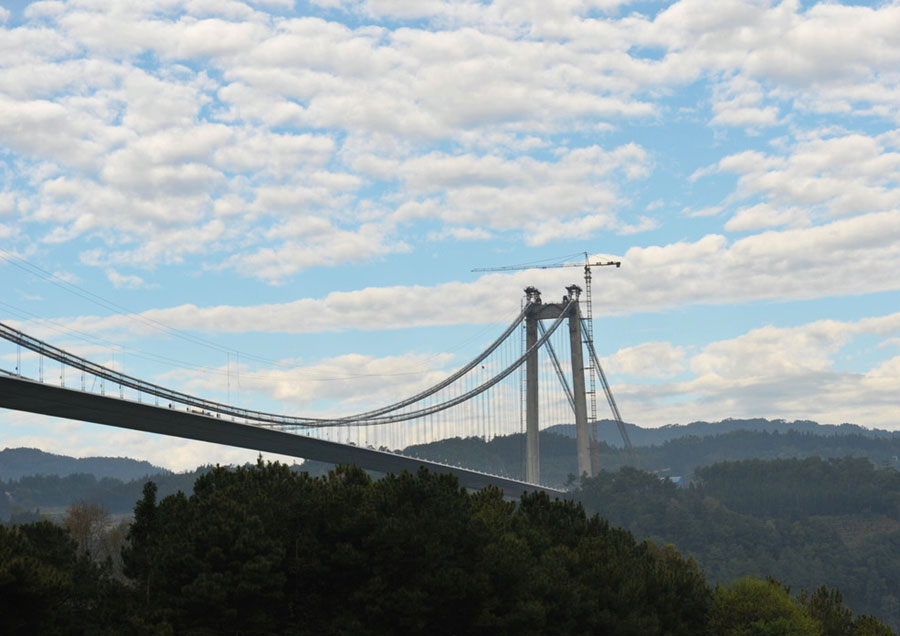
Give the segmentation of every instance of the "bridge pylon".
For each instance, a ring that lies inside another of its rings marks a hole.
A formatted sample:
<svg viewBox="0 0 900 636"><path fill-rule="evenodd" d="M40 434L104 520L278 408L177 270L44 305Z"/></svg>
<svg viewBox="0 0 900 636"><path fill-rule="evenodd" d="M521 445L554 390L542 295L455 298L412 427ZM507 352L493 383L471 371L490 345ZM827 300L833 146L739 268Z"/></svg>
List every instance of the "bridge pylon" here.
<svg viewBox="0 0 900 636"><path fill-rule="evenodd" d="M530 286L524 290L531 306L525 317L526 333L526 350L530 350L538 341L538 321L558 318L568 312L573 387L578 468L578 474L592 476L593 472L591 463L590 436L588 429L582 342L581 320L577 300L582 290L576 284L566 287L567 294L561 303L542 303L540 290ZM531 483L540 483L539 416L538 350L536 349L526 358L526 447L525 480ZM576 302L569 303L570 298Z"/></svg>

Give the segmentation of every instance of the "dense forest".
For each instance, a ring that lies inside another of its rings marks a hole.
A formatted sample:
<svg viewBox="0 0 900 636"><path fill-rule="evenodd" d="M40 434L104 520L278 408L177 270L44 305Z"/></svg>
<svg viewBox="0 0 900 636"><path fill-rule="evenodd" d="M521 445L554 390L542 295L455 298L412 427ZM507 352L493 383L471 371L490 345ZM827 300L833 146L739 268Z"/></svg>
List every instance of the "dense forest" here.
<svg viewBox="0 0 900 636"><path fill-rule="evenodd" d="M700 438L691 436L672 439L658 446L636 447L633 466L660 474L689 476L699 468L719 461L755 458L770 459L793 457L867 457L878 466L896 466L894 458L900 451L900 440L849 433L838 435L818 435L802 432L735 431L730 433ZM33 519L81 500L97 503L114 513L129 513L145 482L151 479L158 484L162 496L180 490L189 494L196 476L210 468L202 467L184 474L159 473L128 480L99 476L82 472L60 476L59 471L79 466L73 458L60 458L63 463L53 463L56 456L33 451L38 460L33 474L0 480L0 521ZM485 442L479 438L453 439L407 448L404 453L420 457L521 478L524 436L512 435ZM563 435L543 431L541 438L541 470L545 484L561 487L571 483L576 469L574 441ZM623 450L600 444L600 464L609 471L628 465L629 458ZM308 462L301 467L314 475L325 475L333 466L316 462ZM10 460L14 456L8 451L0 451L0 462ZM15 471L25 471L16 456ZM95 460L103 473L110 470ZM9 468L0 463L0 474Z"/></svg>
<svg viewBox="0 0 900 636"><path fill-rule="evenodd" d="M637 447L632 467L627 465L627 454L611 445L601 445L601 463L608 469L593 479L586 479L574 493L586 509L633 533L694 556L708 581L724 584L741 576L775 577L794 590L817 589L822 583L839 588L852 611L873 614L900 631L900 473L893 470L900 447L897 437L884 431L862 433L848 425L813 430L831 430L831 434L819 435L783 427L797 425L761 420L750 423L762 430L738 431L703 437L676 437L653 446ZM73 503L128 517L151 479L162 502L180 491L191 501L195 479L213 469L205 466L185 475L164 474L127 480L83 474L23 476L0 481L0 521L19 523L37 520L50 513L59 521ZM522 457L522 436L509 436L485 442L478 439L454 439L407 449L406 453L518 476ZM563 434L542 433L542 473L549 483L574 485L574 442ZM69 511L66 518L79 546L94 545L93 552L120 562L119 549L110 546L124 537L125 529L112 518L106 520L114 539L86 538ZM302 468L326 483L331 466L308 461ZM688 487L680 488L660 476L689 476ZM703 431L705 423L678 428L680 432ZM44 456L38 465L51 472L55 465Z"/></svg>
<svg viewBox="0 0 900 636"><path fill-rule="evenodd" d="M796 589L811 588L824 581L841 589L850 609L876 615L897 629L900 621L900 472L877 469L865 458L828 459L808 458L764 461L756 460L720 463L695 471L696 483L681 489L670 481L629 467L583 481L576 495L589 511L599 513L614 525L628 529L637 536L649 537L694 556L711 582L725 582L739 576L773 576Z"/></svg>
<svg viewBox="0 0 900 636"><path fill-rule="evenodd" d="M878 466L900 467L900 437L873 436L854 433L823 435L799 431L738 430L717 435L676 437L658 445L635 446L633 460L623 449L599 443L600 466L610 471L628 465L652 472L666 471L669 475L690 476L696 468L727 460L821 457L866 457ZM478 438L452 439L406 448L405 454L521 478L524 452L524 436L519 434L491 439L488 443ZM542 482L550 486L563 486L571 482L571 476L578 471L574 441L567 436L545 431L540 436Z"/></svg>
<svg viewBox="0 0 900 636"><path fill-rule="evenodd" d="M900 439L900 433L881 429L871 429L848 423L838 425L822 424L809 420L800 420L788 421L781 419L767 419L763 418L741 419L729 418L716 422L696 421L686 424L675 424L652 428L646 428L628 423L623 424L633 446L659 446L670 440L686 437L706 437L741 431L780 433L796 432L824 436L854 435L878 439ZM623 447L624 445L615 420L598 420L598 440L614 447ZM550 426L545 430L575 438L575 428L573 424Z"/></svg>
<svg viewBox="0 0 900 636"><path fill-rule="evenodd" d="M173 494L179 491L190 493L196 478L213 467L206 466L187 473L163 473L126 481L110 477L97 478L94 474L79 473L62 476L54 474L38 474L0 481L0 522L8 521L19 522L39 519L48 514L60 511L81 500L96 504L115 514L130 513L136 500L140 497L144 484L151 480L158 485L161 495Z"/></svg>
<svg viewBox="0 0 900 636"><path fill-rule="evenodd" d="M159 499L156 484L147 481L125 536L119 565L97 556L77 520L89 518L89 506L71 512L64 528L45 521L0 528L0 632L55 634L533 634L712 635L890 636L891 630L871 616L851 614L837 589L822 586L793 592L774 579L743 578L711 588L695 562L670 547L638 540L572 501L552 501L544 494L524 495L518 504L505 500L497 489L468 493L452 477L419 472L374 480L359 469L339 469L320 479L264 462L232 470L218 467L198 477L190 497L181 492ZM637 479L642 473L623 471L625 478Z"/></svg>

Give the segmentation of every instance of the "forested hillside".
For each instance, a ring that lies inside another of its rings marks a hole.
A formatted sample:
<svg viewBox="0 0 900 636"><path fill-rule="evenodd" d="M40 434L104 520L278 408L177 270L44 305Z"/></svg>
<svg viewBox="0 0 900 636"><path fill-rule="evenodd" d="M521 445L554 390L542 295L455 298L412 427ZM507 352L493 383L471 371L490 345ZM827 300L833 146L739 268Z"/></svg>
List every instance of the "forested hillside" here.
<svg viewBox="0 0 900 636"><path fill-rule="evenodd" d="M680 490L670 481L629 467L584 480L576 496L590 510L641 537L650 537L663 544L670 543L683 552L694 556L711 582L725 582L740 576L773 576L796 589L810 589L823 582L842 589L847 605L855 611L874 614L898 628L900 621L900 472L877 469L864 458L829 459L810 458L765 461L753 460L717 464L696 471L697 484Z"/></svg>
<svg viewBox="0 0 900 636"><path fill-rule="evenodd" d="M856 434L822 435L796 431L781 432L736 430L732 432L702 437L692 436L674 438L659 445L635 446L633 463L624 450L603 443L599 445L600 465L608 471L629 465L648 471L685 476L692 474L696 468L727 460L820 457L865 457L878 466L900 467L900 438ZM524 452L524 436L517 434L493 439L487 443L477 438L443 440L429 444L409 447L405 452L416 456L521 478ZM547 485L564 486L577 471L574 439L546 431L540 435L541 458L541 479Z"/></svg>
<svg viewBox="0 0 900 636"><path fill-rule="evenodd" d="M900 439L884 431L866 431L850 425L837 427L821 426L811 422L786 422L762 420L727 420L716 424L700 422L685 426L638 430L646 437L658 430L663 437L680 432L725 430L730 432L715 435L678 437L655 445L635 447L634 467L659 474L689 476L698 468L725 460L863 456L878 466L900 467ZM147 478L152 478L159 486L162 494L170 494L180 489L188 493L197 474L178 475L163 473L131 479L104 478L102 474L66 473L73 466L85 466L87 461L44 453L30 449L8 449L0 454L0 471L27 472L28 476L0 479L0 522L14 515L67 506L81 499L100 504L113 513L129 512ZM524 453L524 435L509 435L486 442L478 438L450 439L405 449L405 454L521 478ZM574 441L565 435L544 431L541 435L541 475L545 484L560 487L570 484L577 469ZM624 450L600 443L600 465L607 470L615 470L630 463ZM131 470L142 470L151 465L120 458L93 458L107 473L111 467L129 461ZM334 466L308 461L302 468L314 475L324 475ZM28 472L21 459L32 456L32 472ZM740 424L761 430L730 430Z"/></svg>
<svg viewBox="0 0 900 636"><path fill-rule="evenodd" d="M659 446L670 440L686 437L706 437L741 431L780 433L796 432L824 436L854 435L879 439L900 438L900 433L878 429L868 429L857 425L846 423L838 425L822 424L809 420L788 421L779 419L771 420L763 418L741 419L730 418L715 422L697 421L686 424L675 424L652 428L646 428L628 423L624 424L632 444L636 446ZM598 436L600 441L619 448L624 445L616 423L608 419L598 421ZM547 427L547 431L575 438L574 424Z"/></svg>
<svg viewBox="0 0 900 636"><path fill-rule="evenodd" d="M900 476L892 467L899 442L892 436L860 434L844 429L841 434L819 435L794 431L736 431L716 436L676 438L654 447L636 447L635 467L622 467L628 458L623 451L601 444L601 463L608 469L596 478L585 480L576 494L586 507L642 538L649 537L695 556L706 576L713 582L725 582L740 576L775 576L796 590L813 589L822 584L842 588L847 604L855 611L875 614L900 628ZM24 521L41 517L39 512L54 509L58 513L79 500L99 504L112 513L130 512L148 480L122 481L79 474L66 476L33 476L0 482L0 520ZM477 439L454 439L406 450L411 454L518 476L522 452L522 436L508 436L487 442ZM549 483L571 483L575 460L573 440L561 435L542 433L542 473ZM154 476L160 498L181 491L190 496L195 478L210 467L185 475ZM682 490L658 477L669 475L691 476L693 484ZM327 476L328 466L310 463L303 468Z"/></svg>
<svg viewBox="0 0 900 636"><path fill-rule="evenodd" d="M321 479L263 462L234 470L217 468L199 477L190 497L180 493L158 500L155 484L146 483L127 536L119 581L110 565L93 562L62 528L43 522L0 529L0 633L80 634L93 633L164 634L588 634L655 635L788 634L800 636L890 636L890 630L870 616L853 616L842 604L840 591L819 586L812 593L791 593L775 581L748 578L711 588L694 562L671 548L637 540L571 501L551 501L545 494L524 495L518 504L506 501L496 488L469 494L452 477L421 472L373 480L359 469L341 469Z"/></svg>
<svg viewBox="0 0 900 636"><path fill-rule="evenodd" d="M189 473L175 474L166 472L128 481L107 477L98 478L91 474L79 473L60 477L54 474L25 476L0 482L0 522L13 521L36 520L47 514L60 512L65 508L79 501L85 501L101 506L112 514L131 513L135 501L140 498L144 484L151 480L158 484L161 494L166 495L179 491L190 492L197 477L212 468L207 466L199 468Z"/></svg>
<svg viewBox="0 0 900 636"><path fill-rule="evenodd" d="M91 474L98 478L108 477L124 481L129 481L152 475L169 474L168 470L154 466L148 462L121 457L99 457L77 458L55 454L32 448L6 448L0 451L0 480L13 480L24 476L39 475L50 475L65 476L73 474Z"/></svg>

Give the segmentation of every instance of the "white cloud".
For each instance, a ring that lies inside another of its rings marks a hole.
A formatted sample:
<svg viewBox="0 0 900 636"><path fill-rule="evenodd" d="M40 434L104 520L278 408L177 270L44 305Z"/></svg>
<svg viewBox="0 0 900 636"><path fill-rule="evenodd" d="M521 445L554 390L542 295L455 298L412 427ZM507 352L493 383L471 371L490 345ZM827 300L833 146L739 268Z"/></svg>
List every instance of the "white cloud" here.
<svg viewBox="0 0 900 636"><path fill-rule="evenodd" d="M65 271L55 271L52 275L54 279L64 283L77 284L81 282L79 276L71 272Z"/></svg>
<svg viewBox="0 0 900 636"><path fill-rule="evenodd" d="M630 249L621 257L622 267L603 274L603 285L597 285L593 294L598 313L627 314L698 304L716 305L764 300L793 300L897 290L900 285L896 273L900 268L900 212L886 212L840 220L821 227L800 228L753 235L731 242L722 235L709 235L697 241ZM270 305L196 307L191 305L148 311L145 316L177 328L216 332L259 331L281 333L310 333L361 328L371 330L470 323L492 323L499 316L516 315L519 296L496 294L497 288L520 289L533 284L551 294L581 277L579 272L562 268L487 274L470 283L457 282L426 286L375 287ZM236 267L265 268L267 278L278 280L293 268L309 266L305 259L353 259L373 256L365 250L391 250L391 245L380 243L377 232L342 236L334 243L311 243L312 257L297 249L279 252L259 252L231 264ZM75 329L92 332L136 328L127 317L114 316L106 318L84 317L67 319ZM470 310L464 315L446 311L446 298L467 298ZM610 255L598 255L599 260L610 260Z"/></svg>
<svg viewBox="0 0 900 636"><path fill-rule="evenodd" d="M874 8L859 6L842 6L835 3L817 3L804 10L798 2L770 3L719 2L712 6L701 0L682 0L663 10L652 22L637 20L632 34L647 43L664 47L667 54L659 66L671 75L682 80L694 78L704 73L723 73L732 81L759 82L764 93L799 110L869 114L896 119L896 109L891 112L890 104L896 104L898 79L895 69L900 56L900 42L895 35L900 21L900 8L890 4ZM731 115L744 123L769 124L777 113L775 104L763 107L734 105Z"/></svg>
<svg viewBox="0 0 900 636"><path fill-rule="evenodd" d="M608 373L618 374L625 374L639 378L663 378L670 377L682 371L685 367L685 351L683 347L677 347L667 342L647 342L636 346L618 350L617 352L603 361L603 365Z"/></svg>
<svg viewBox="0 0 900 636"><path fill-rule="evenodd" d="M627 420L646 426L688 422L702 419L710 421L730 417L766 417L792 419L812 419L825 423L852 423L896 429L896 387L900 377L900 356L884 360L864 373L851 373L841 370L836 362L839 352L858 336L878 336L886 341L900 332L900 313L851 322L819 321L789 328L769 326L756 329L732 339L709 343L687 360L694 378L665 384L643 385L630 384L613 386Z"/></svg>
<svg viewBox="0 0 900 636"><path fill-rule="evenodd" d="M493 238L492 234L480 228L454 227L448 227L439 232L430 232L428 235L428 240L433 241L442 241L451 238L460 241L484 241Z"/></svg>
<svg viewBox="0 0 900 636"><path fill-rule="evenodd" d="M810 222L818 218L900 208L900 158L893 131L872 137L857 133L833 135L815 132L799 140L782 155L747 151L730 155L720 160L713 170L739 174L736 199L764 198L767 207L755 206L743 210L732 220L730 229L752 229L775 225ZM710 170L703 169L695 173L693 179L709 174Z"/></svg>
<svg viewBox="0 0 900 636"><path fill-rule="evenodd" d="M714 125L740 126L752 130L777 124L779 110L777 106L767 106L763 105L764 94L759 84L738 75L725 84L721 85L715 90L715 100L713 104L714 116L710 123Z"/></svg>
<svg viewBox="0 0 900 636"><path fill-rule="evenodd" d="M897 243L900 230L900 211L864 215L832 222L824 226L767 232L742 238L730 244L723 236L711 235L694 242L678 243L657 247L629 249L623 257L622 276L613 277L607 285L610 303L622 298L632 299L622 311L652 309L696 302L718 304L764 299L795 299L864 293L897 288L897 279L890 271L897 267L900 250Z"/></svg>
<svg viewBox="0 0 900 636"><path fill-rule="evenodd" d="M229 71L230 86L220 95L238 109L239 116L372 133L390 132L397 135L428 139L449 137L465 130L529 125L534 128L554 128L572 118L604 119L625 116L644 116L653 113L652 105L633 99L618 80L590 70L596 61L553 44L505 37L465 28L454 31L430 32L419 29L396 30L391 34L379 29L350 30L312 17L278 24L278 33L246 53Z"/></svg>
<svg viewBox="0 0 900 636"><path fill-rule="evenodd" d="M237 136L229 145L218 148L212 155L214 163L221 168L234 172L266 171L278 179L286 178L306 166L322 166L330 160L336 150L336 144L330 137L310 134L278 134L263 130L249 129L238 129L234 132Z"/></svg>
<svg viewBox="0 0 900 636"><path fill-rule="evenodd" d="M807 216L804 210L798 208L778 209L767 203L761 203L756 205L739 209L732 218L728 220L724 226L726 230L731 232L750 231L788 225L803 225L807 220Z"/></svg>
<svg viewBox="0 0 900 636"><path fill-rule="evenodd" d="M282 9L289 9L293 8L295 4L295 0L250 0L251 4Z"/></svg>
<svg viewBox="0 0 900 636"><path fill-rule="evenodd" d="M318 18L279 19L239 3L167 2L150 7L102 7L87 2L33 6L29 15L43 27L5 30L14 46L0 47L0 70L13 92L1 97L7 128L0 124L0 141L24 157L56 163L62 172L28 203L27 222L47 226L46 241L59 242L85 237L136 249L93 247L86 262L152 265L182 261L187 254L217 254L213 267L256 261L274 260L304 246L276 238L287 220L259 221L269 216L340 219L339 236L345 246L392 207L397 220L440 219L444 237L517 232L532 246L610 230L625 235L659 227L655 219L623 217L623 183L647 178L654 162L641 146L561 148L553 160L531 158L526 148L546 147L548 134L599 129L623 118L656 115L655 90L708 75L714 79L712 123L757 128L779 122L787 101L834 90L834 51L816 44L838 24L857 45L875 38L884 50L841 44L837 74L856 82L857 102L878 87L883 105L891 100L888 66L899 45L885 27L898 17L896 8L834 8L728 2L712 7L684 0L650 17L596 18L591 2L544 7L508 3L367 4L368 15L417 15L453 26L435 31L420 28L350 27ZM739 175L739 197L762 197L771 209L746 206L725 227L732 232L805 223L818 207L832 215L898 208L895 158L887 137L844 136L801 140L784 156L756 152L731 155L716 165ZM261 277L276 281L303 269L333 263L315 246L282 267L264 263ZM377 258L405 243L392 237L370 250L355 248L359 258ZM227 243L228 232L209 232L213 216L232 218L239 243ZM166 232L177 227L213 242L189 247ZM806 71L794 75L784 61L802 51ZM628 53L648 47L663 51L659 60ZM140 54L156 55L157 67L139 68ZM387 151L355 152L370 138ZM463 148L434 150L445 140L459 140ZM381 192L361 194L364 187L380 180ZM874 79L858 70L868 64L879 70ZM852 166L819 160L852 157ZM191 70L198 62L209 66L210 72Z"/></svg>
<svg viewBox="0 0 900 636"><path fill-rule="evenodd" d="M12 214L16 208L16 195L12 192L0 192L0 217Z"/></svg>
<svg viewBox="0 0 900 636"><path fill-rule="evenodd" d="M92 119L76 109L69 110L63 105L44 100L18 101L10 99L0 93L0 109L5 113L0 122L0 142L11 150L24 155L44 159L56 159L80 168L88 169L94 165L98 155L106 151L116 139L102 123Z"/></svg>
<svg viewBox="0 0 900 636"><path fill-rule="evenodd" d="M770 125L778 115L778 105L758 105L758 93L819 110L864 106L875 112L896 102L895 62L900 58L900 44L893 35L900 13L895 5L872 8L818 4L804 10L796 3L709 3L681 0L650 18L635 14L619 19L590 17L591 2L546 6L516 3L372 3L347 7L369 16L421 17L437 20L443 31L433 34L419 28L397 30L387 38L385 29L366 27L355 30L314 18L278 21L258 12L211 16L209 3L187 3L184 7L191 16L177 19L173 4L157 14L132 8L103 13L76 4L44 13L95 55L133 55L149 49L161 56L211 56L229 69L233 78L272 94L272 112L290 103L281 97L291 82L331 88L313 93L307 108L295 111L320 125L361 126L374 132L375 123L422 134L445 134L449 127L518 122L551 123L574 117L610 117L652 114L654 106L635 97L650 84L692 81L704 73L725 73L729 83L759 84L750 104L739 92L718 102L717 124ZM628 53L641 47L659 48L664 54L659 61ZM351 108L361 90L368 96L369 112ZM282 67L280 80L274 84L273 66ZM310 70L322 80L310 84ZM605 11L620 3L602 3ZM216 3L233 8L247 5Z"/></svg>
<svg viewBox="0 0 900 636"><path fill-rule="evenodd" d="M634 103L618 83L570 69L590 63L555 45L469 29L441 32L363 27L355 29L317 18L275 19L232 2L211 18L212 4L164 2L153 8L118 5L114 8L80 2L32 7L32 18L43 20L56 46L44 47L49 35L20 34L26 52L0 69L17 92L1 105L10 116L6 137L0 123L0 138L23 156L57 167L27 200L23 219L31 229L46 228L44 243L94 240L81 258L85 264L147 267L182 262L188 255L215 255L210 267L232 266L246 274L277 282L303 269L336 263L323 244L290 241L305 218L328 220L340 258L358 261L409 248L382 220L388 208L398 209L397 218L440 218L443 236L467 240L501 231L522 232L534 246L604 229L633 234L655 226L653 221L617 219L622 202L618 182L646 178L651 163L645 150L631 143L607 151L596 146L565 150L556 159L537 161L520 153L548 145L526 129L561 130L574 121L650 112L650 106ZM482 153L429 151L427 142L461 135L486 148ZM354 143L373 138L376 148L403 147L398 158L353 153ZM360 198L360 189L387 175L400 181L373 200ZM218 77L179 62L206 58ZM139 54L157 55L158 66L144 67ZM212 217L229 218L228 231L219 229ZM345 150L336 140L342 130L350 133ZM328 135L296 127L330 128ZM377 225L369 245L361 237Z"/></svg>
<svg viewBox="0 0 900 636"><path fill-rule="evenodd" d="M721 206L710 206L695 210L691 210L689 207L682 210L682 214L690 218L699 218L718 215L722 210Z"/></svg>
<svg viewBox="0 0 900 636"><path fill-rule="evenodd" d="M186 369L167 372L159 381L184 386L187 391L203 395L222 391L222 377L229 373L235 385L240 378L240 389L243 395L258 393L291 406L294 410L301 409L304 415L323 417L341 416L394 402L401 396L413 395L443 380L448 374L448 365L454 360L451 354L427 355L411 353L378 358L356 354L350 354L319 360L314 364L301 366L284 360L277 368L253 369L244 364L239 368L235 366L199 371Z"/></svg>
<svg viewBox="0 0 900 636"><path fill-rule="evenodd" d="M145 282L141 277L133 275L124 275L120 274L113 269L107 269L106 273L108 280L112 283L115 288L138 289L145 286Z"/></svg>
<svg viewBox="0 0 900 636"><path fill-rule="evenodd" d="M730 340L707 345L702 352L693 357L690 362L691 370L699 377L714 375L718 377L733 380L750 377L764 378L792 376L824 371L831 367L831 357L839 348L847 343L851 335L846 325L831 321L824 321L797 328L778 328L769 326L756 329L743 336Z"/></svg>
<svg viewBox="0 0 900 636"><path fill-rule="evenodd" d="M273 283L281 283L287 277L299 271L325 265L339 265L360 263L391 253L408 251L409 247L405 243L391 239L385 229L373 224L364 224L354 231L340 229L324 219L298 216L271 231L285 240L275 247L265 247L252 252L238 254L227 260L226 265L247 276L254 276Z"/></svg>
<svg viewBox="0 0 900 636"><path fill-rule="evenodd" d="M590 236L601 229L630 230L613 213L622 203L616 181L640 179L648 174L650 162L646 152L636 144L628 144L609 151L596 146L573 149L561 149L561 156L555 161L538 161L526 156L511 160L494 155L478 156L470 154L453 156L437 153L393 163L396 175L405 182L407 192L430 198L408 201L398 207L395 218L405 221L421 217L439 218L447 224L473 226L496 230L522 229L526 242L537 245L574 236Z"/></svg>

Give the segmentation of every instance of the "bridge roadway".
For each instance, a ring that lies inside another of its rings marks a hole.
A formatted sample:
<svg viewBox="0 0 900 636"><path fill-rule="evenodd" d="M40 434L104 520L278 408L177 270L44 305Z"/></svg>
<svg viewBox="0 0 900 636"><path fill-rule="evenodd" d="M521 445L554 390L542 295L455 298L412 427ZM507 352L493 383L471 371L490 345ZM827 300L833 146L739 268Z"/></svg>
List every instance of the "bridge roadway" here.
<svg viewBox="0 0 900 636"><path fill-rule="evenodd" d="M554 497L565 496L563 491L441 463L259 427L175 408L132 401L55 386L16 376L0 373L0 407L10 409L231 446L336 464L355 465L365 469L385 473L415 472L422 466L432 472L454 474L464 488L476 490L490 485L500 488L505 496L517 498L524 492L543 491Z"/></svg>

